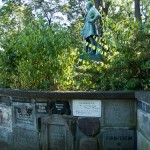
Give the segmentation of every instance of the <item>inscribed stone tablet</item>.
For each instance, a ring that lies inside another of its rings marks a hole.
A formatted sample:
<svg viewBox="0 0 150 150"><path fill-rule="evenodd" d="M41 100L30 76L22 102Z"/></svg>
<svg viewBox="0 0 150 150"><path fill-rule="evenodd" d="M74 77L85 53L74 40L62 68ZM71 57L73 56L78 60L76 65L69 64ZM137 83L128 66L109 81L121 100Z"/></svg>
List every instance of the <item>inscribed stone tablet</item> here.
<svg viewBox="0 0 150 150"><path fill-rule="evenodd" d="M73 115L76 116L81 116L96 117L101 117L101 101L99 100L73 100Z"/></svg>
<svg viewBox="0 0 150 150"><path fill-rule="evenodd" d="M12 130L12 112L11 107L3 105L0 105L0 128L2 128L6 129L11 132Z"/></svg>
<svg viewBox="0 0 150 150"><path fill-rule="evenodd" d="M49 138L49 142L48 140L49 144L49 149L52 150L65 150L66 144L66 137L65 126L55 125L49 125L49 132L48 130Z"/></svg>
<svg viewBox="0 0 150 150"><path fill-rule="evenodd" d="M136 124L136 117L135 102L133 101L125 101L121 100L123 101L115 100L117 101L104 101L103 110L104 117L103 118L103 125L105 126L112 127L117 126L117 127L119 126L124 127L135 126Z"/></svg>
<svg viewBox="0 0 150 150"><path fill-rule="evenodd" d="M50 116L42 118L41 123L42 121L41 136L42 150L73 150L73 138L71 130L70 131L71 127L72 126L68 126L68 125L70 121L60 115L56 114Z"/></svg>
<svg viewBox="0 0 150 150"><path fill-rule="evenodd" d="M135 150L135 131L133 130L106 130L108 131L104 131L103 134L103 149L106 150Z"/></svg>
<svg viewBox="0 0 150 150"><path fill-rule="evenodd" d="M27 130L19 128L15 128L13 134L13 150L39 150L39 137L38 132L33 131L29 130Z"/></svg>

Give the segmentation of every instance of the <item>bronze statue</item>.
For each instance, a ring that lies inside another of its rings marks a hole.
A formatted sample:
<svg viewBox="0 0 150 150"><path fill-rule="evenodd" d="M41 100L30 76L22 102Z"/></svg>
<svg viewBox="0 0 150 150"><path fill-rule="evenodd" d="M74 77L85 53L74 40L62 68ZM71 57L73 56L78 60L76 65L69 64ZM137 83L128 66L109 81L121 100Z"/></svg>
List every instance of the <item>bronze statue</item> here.
<svg viewBox="0 0 150 150"><path fill-rule="evenodd" d="M90 1L86 3L86 6L87 12L85 16L85 19L84 26L81 30L81 34L82 36L86 41L87 42L92 45L96 47L97 45L96 41L94 40L94 36L97 36L98 35L98 31L96 27L96 23L95 25L96 20L100 18L101 16L97 9L93 6L92 1L91 3ZM94 50L86 45L85 47L84 45L84 50L91 55L95 55L96 54L96 50Z"/></svg>

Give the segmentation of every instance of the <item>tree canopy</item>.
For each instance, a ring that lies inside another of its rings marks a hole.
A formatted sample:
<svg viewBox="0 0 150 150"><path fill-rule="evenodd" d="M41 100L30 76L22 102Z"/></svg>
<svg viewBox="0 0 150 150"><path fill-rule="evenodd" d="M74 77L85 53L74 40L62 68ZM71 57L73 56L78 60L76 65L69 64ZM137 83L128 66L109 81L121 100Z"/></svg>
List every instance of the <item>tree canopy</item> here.
<svg viewBox="0 0 150 150"><path fill-rule="evenodd" d="M18 2L10 1L3 6L0 10L0 82L0 87L33 90L150 90L150 6L148 1L144 0L128 0L124 1L118 0L94 0L92 1L100 12L102 17L99 26L103 32L102 36L99 39L99 44L103 47L103 51L101 51L101 61L99 62L88 60L82 60L78 57L82 52L83 48L82 43L82 39L80 35L80 30L83 25L84 8L83 6L86 1L82 0L69 0L64 2L61 0L46 1L42 0L40 1L32 1L32 3L25 4L20 1Z"/></svg>

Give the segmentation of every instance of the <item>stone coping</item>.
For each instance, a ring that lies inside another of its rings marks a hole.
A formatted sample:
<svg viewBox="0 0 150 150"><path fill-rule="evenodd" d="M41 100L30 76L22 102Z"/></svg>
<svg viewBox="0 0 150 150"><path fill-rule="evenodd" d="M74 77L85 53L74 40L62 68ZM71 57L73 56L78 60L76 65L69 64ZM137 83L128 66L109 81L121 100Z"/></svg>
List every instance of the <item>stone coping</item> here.
<svg viewBox="0 0 150 150"><path fill-rule="evenodd" d="M116 99L121 100L134 100L136 99L134 90L130 92L118 91L30 91L24 90L6 89L0 88L0 93L1 95L17 97L28 98L36 98L53 99L72 99L101 99L99 100L106 99L111 100Z"/></svg>
<svg viewBox="0 0 150 150"><path fill-rule="evenodd" d="M112 100L116 99L121 100L133 100L137 99L140 100L144 101L143 100L149 103L150 103L150 91L140 91L142 92L134 91L32 91L24 90L12 89L0 88L0 95L10 96L14 97L31 98L35 98L52 99L72 99L101 99L99 100L105 99Z"/></svg>

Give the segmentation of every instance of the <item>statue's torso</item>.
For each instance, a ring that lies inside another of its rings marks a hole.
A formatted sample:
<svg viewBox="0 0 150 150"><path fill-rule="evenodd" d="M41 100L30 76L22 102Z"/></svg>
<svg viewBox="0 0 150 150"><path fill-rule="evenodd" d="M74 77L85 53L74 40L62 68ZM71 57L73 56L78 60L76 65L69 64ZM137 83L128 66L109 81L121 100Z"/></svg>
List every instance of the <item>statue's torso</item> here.
<svg viewBox="0 0 150 150"><path fill-rule="evenodd" d="M85 38L86 38L92 35L97 35L96 28L94 23L89 22L89 20L94 18L95 14L97 13L95 8L93 7L91 7L89 11L87 13L85 17L85 22L83 30L83 32L82 36Z"/></svg>

